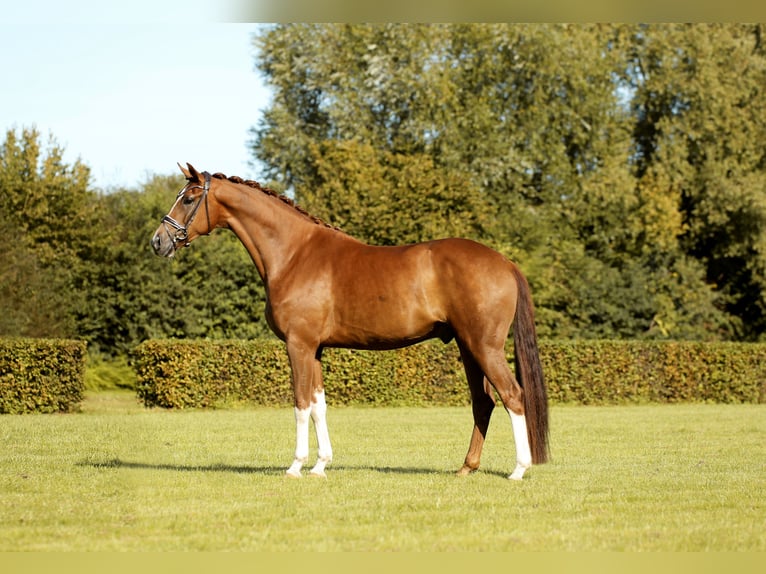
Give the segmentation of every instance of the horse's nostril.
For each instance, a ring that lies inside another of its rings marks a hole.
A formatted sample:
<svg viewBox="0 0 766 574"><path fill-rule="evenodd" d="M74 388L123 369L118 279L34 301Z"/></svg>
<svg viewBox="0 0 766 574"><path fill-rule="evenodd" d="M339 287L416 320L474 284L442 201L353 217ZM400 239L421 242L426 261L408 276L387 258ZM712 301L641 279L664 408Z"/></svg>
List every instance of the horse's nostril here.
<svg viewBox="0 0 766 574"><path fill-rule="evenodd" d="M151 244L155 252L159 251L160 247L160 240L159 235L155 235L151 240Z"/></svg>

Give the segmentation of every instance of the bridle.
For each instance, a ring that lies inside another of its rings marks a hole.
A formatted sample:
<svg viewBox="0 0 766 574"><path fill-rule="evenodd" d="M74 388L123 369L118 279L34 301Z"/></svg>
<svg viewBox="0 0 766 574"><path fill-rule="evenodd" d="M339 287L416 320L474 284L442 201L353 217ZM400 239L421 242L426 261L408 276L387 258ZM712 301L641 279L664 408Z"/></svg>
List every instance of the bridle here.
<svg viewBox="0 0 766 574"><path fill-rule="evenodd" d="M165 215L162 219L162 223L173 244L173 248L176 249L179 242L185 242L183 246L188 246L188 230L193 222L199 208L204 199L208 228L207 235L211 232L208 202L208 193L210 188L211 176L206 170L203 174L205 179L204 186L197 185L189 187L188 184L181 189L177 196L176 203L183 196L186 191L193 189L203 189L203 194L198 200L187 220L183 225L168 215ZM172 227L175 231L171 232L168 226Z"/></svg>

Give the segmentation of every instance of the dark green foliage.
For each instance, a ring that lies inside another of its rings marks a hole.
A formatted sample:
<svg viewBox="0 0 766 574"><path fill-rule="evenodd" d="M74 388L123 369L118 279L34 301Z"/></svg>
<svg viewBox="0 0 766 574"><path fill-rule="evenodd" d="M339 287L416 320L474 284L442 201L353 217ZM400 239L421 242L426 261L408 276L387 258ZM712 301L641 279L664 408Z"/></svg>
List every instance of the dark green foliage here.
<svg viewBox="0 0 766 574"><path fill-rule="evenodd" d="M540 352L549 398L553 403L598 404L705 402L728 403L766 403L766 345L726 343L590 341L541 341ZM170 408L195 408L220 406L241 401L257 405L284 406L292 404L289 363L282 342L257 340L253 341L148 341L139 346L134 353L138 395L146 405ZM456 346L430 342L394 351L357 351L327 348L323 355L323 372L328 400L335 405L466 405L470 399Z"/></svg>
<svg viewBox="0 0 766 574"><path fill-rule="evenodd" d="M0 336L75 337L86 340L93 353L105 356L123 356L140 342L152 338L182 337L247 338L268 336L268 328L263 317L264 293L262 283L244 248L230 232L218 232L198 243L175 260L168 261L155 256L148 242L185 180L180 176L154 176L139 190L114 190L103 195L88 189L88 169L78 161L72 167L62 162L63 150L52 142L47 150L41 148L37 131L24 129L19 134L11 129L0 146Z"/></svg>
<svg viewBox="0 0 766 574"><path fill-rule="evenodd" d="M300 186L296 191L307 210L358 238L369 243L380 245L405 244L447 237L469 237L479 235L489 217L472 183L466 178L435 165L431 157L423 154L397 154L376 150L372 145L353 142L327 142L312 150L312 161L318 173L311 186Z"/></svg>
<svg viewBox="0 0 766 574"><path fill-rule="evenodd" d="M766 330L766 255L764 251L766 159L762 143L766 135L766 58L762 24L662 25L472 24L430 25L289 24L266 28L256 39L257 64L275 91L273 100L253 134L253 151L266 167L266 174L294 191L297 200L361 236L384 244L458 233L484 242L509 254L527 271L539 312L541 336L558 337L718 340L758 340Z"/></svg>
<svg viewBox="0 0 766 574"><path fill-rule="evenodd" d="M68 335L72 330L72 321L67 311L69 302L66 294L72 290L68 288L67 278L61 269L43 264L29 239L10 218L5 210L0 209L0 336L54 337Z"/></svg>
<svg viewBox="0 0 766 574"><path fill-rule="evenodd" d="M0 336L71 337L77 334L76 313L88 304L83 278L92 270L92 257L104 244L103 227L97 225L99 209L95 194L88 189L89 169L79 161L70 166L62 162L63 151L51 137L47 148L42 149L39 133L34 129L23 129L19 134L9 129L4 142L0 142Z"/></svg>
<svg viewBox="0 0 766 574"><path fill-rule="evenodd" d="M69 412L74 411L82 400L85 386L84 375L87 345L84 341L17 338L0 338L0 413L9 414Z"/></svg>

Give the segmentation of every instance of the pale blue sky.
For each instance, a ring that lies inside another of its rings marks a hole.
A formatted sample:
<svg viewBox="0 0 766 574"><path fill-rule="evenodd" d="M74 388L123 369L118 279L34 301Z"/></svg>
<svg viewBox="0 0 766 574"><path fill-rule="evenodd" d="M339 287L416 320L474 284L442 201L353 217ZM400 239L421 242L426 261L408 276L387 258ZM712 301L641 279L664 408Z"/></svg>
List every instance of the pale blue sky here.
<svg viewBox="0 0 766 574"><path fill-rule="evenodd" d="M0 126L3 140L8 129L36 126L45 142L51 134L66 151L65 158L69 163L78 158L91 167L94 187L137 186L154 173L177 173L176 162L191 162L196 168L260 180L247 147L248 129L256 125L264 108L269 104L270 93L254 66L252 36L259 25L218 23L210 20L209 0L176 0L147 18L140 8L124 14L120 6L101 0L75 0L80 4L91 4L96 12L77 18L60 8L73 3L26 1L24 12L4 22L0 41ZM42 19L34 18L35 10L44 10ZM177 18L171 11L173 3L179 5ZM45 10L46 3L55 11Z"/></svg>
<svg viewBox="0 0 766 574"><path fill-rule="evenodd" d="M0 0L0 125L2 142L8 129L36 126L45 141L50 133L65 150L68 163L78 158L91 167L94 187L137 186L154 173L175 173L175 162L192 162L196 168L261 180L247 146L249 128L257 124L271 94L254 67L254 54L251 40L258 24L224 22L243 18L242 6L270 14L266 8L286 6L283 0ZM290 0L289 6L300 16L300 5L317 0Z"/></svg>

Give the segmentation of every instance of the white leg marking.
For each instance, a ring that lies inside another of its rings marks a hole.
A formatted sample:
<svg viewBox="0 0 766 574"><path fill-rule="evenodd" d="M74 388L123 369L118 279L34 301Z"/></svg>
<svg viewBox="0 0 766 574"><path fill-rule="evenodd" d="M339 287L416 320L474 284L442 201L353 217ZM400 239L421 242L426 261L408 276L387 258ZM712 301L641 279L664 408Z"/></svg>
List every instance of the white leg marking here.
<svg viewBox="0 0 766 574"><path fill-rule="evenodd" d="M295 407L296 431L296 443L295 458L292 464L286 472L288 476L299 478L301 476L301 469L303 465L307 461L309 452L309 419L311 408L301 409Z"/></svg>
<svg viewBox="0 0 766 574"><path fill-rule="evenodd" d="M317 438L318 448L318 459L315 465L309 473L314 476L325 477L324 467L332 461L332 450L326 418L327 408L324 391L322 390L315 394L311 407L311 417L314 423Z"/></svg>
<svg viewBox="0 0 766 574"><path fill-rule="evenodd" d="M516 449L516 467L513 472L508 478L514 480L522 480L524 473L532 464L531 452L527 432L526 419L524 415L518 415L507 409L510 416Z"/></svg>

